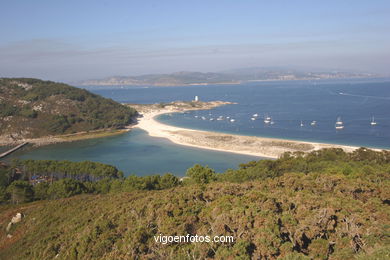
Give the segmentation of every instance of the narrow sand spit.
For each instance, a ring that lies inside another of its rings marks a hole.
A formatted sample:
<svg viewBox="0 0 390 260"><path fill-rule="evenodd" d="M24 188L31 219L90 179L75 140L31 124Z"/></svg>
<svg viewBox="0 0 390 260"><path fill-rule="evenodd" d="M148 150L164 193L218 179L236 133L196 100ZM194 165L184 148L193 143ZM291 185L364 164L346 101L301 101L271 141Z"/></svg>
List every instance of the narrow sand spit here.
<svg viewBox="0 0 390 260"><path fill-rule="evenodd" d="M167 113L183 112L193 110L206 110L221 106L235 103L221 101L203 102L187 102L177 101L171 103L147 105L131 104L124 104L137 109L141 115L138 119L137 124L131 125L124 129L116 130L102 130L58 136L51 136L33 139L13 140L0 139L0 144L5 145L16 145L22 142L28 142L37 146L63 142L68 142L92 138L96 138L123 133L132 129L134 126L147 131L150 136L166 138L177 144L205 149L249 155L261 157L277 158L285 152L309 152L325 148L342 148L347 152L351 152L359 147L340 145L309 142L250 136L245 136L189 129L163 124L155 120L156 116Z"/></svg>
<svg viewBox="0 0 390 260"><path fill-rule="evenodd" d="M341 148L348 152L353 151L359 147L330 144L317 143L270 138L266 138L250 136L245 136L205 131L195 130L177 127L163 124L155 120L156 116L167 113L182 112L186 110L180 109L173 107L168 108L157 108L141 111L141 116L137 125L135 126L148 132L150 136L166 138L177 144L206 149L243 154L262 157L277 158L285 152L295 152L297 151L308 152L325 148Z"/></svg>

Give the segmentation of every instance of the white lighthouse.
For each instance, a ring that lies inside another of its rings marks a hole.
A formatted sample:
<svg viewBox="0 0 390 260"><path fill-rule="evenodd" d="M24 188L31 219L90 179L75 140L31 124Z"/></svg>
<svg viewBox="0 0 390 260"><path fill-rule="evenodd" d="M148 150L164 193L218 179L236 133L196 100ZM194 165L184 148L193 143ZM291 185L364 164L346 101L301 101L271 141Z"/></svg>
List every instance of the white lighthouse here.
<svg viewBox="0 0 390 260"><path fill-rule="evenodd" d="M194 101L197 102L199 101L199 97L197 96L195 96Z"/></svg>

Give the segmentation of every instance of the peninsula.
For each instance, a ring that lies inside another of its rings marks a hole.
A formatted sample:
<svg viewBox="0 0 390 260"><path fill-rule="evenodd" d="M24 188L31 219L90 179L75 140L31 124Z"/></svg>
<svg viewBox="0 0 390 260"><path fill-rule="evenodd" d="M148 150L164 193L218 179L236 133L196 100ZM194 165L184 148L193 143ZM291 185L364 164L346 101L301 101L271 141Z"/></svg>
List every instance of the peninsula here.
<svg viewBox="0 0 390 260"><path fill-rule="evenodd" d="M217 101L211 102L174 102L162 104L142 105L131 104L130 106L136 108L140 115L138 123L134 126L146 131L150 136L166 138L177 144L206 149L243 154L262 157L273 158L277 158L286 152L310 152L326 148L341 148L347 152L353 151L359 147L340 145L309 142L288 140L281 139L239 135L189 129L168 125L158 122L155 118L161 114L170 113L179 113L192 110L204 110L223 105L233 104L229 102Z"/></svg>

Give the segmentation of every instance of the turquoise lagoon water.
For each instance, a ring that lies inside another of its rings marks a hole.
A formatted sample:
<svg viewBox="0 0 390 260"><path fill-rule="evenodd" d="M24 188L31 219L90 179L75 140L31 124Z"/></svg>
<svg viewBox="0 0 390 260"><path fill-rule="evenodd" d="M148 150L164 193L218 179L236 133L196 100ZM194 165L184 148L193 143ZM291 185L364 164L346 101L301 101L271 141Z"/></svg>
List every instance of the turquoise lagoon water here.
<svg viewBox="0 0 390 260"><path fill-rule="evenodd" d="M145 131L139 129L123 134L104 138L92 139L68 143L50 145L34 149L28 147L14 153L8 159L16 158L27 159L44 159L61 160L82 161L87 160L100 162L114 165L119 169L124 171L125 175L133 174L142 176L159 173L173 173L178 176L184 176L186 170L197 163L204 165L208 165L217 171L222 172L229 168L236 168L241 163L260 159L255 157L223 152L217 152L208 150L193 148L177 145L165 139L161 138L150 137Z"/></svg>

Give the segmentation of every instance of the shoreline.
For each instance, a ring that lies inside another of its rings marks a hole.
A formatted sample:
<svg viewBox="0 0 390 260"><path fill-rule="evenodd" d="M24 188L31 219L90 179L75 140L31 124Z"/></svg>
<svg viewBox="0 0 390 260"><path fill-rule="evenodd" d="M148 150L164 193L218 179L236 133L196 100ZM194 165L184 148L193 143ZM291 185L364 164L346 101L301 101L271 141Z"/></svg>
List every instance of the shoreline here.
<svg viewBox="0 0 390 260"><path fill-rule="evenodd" d="M159 122L154 118L160 115L170 113L183 112L196 109L177 109L170 107L171 108L151 109L144 111L139 111L143 116L139 118L139 122L134 126L146 131L151 136L156 137L165 138L177 144L204 149L241 154L259 157L276 159L285 152L309 152L325 148L341 148L347 152L351 152L360 147L354 146L311 142L262 137L252 136L248 136L209 131L197 130L167 125ZM379 150L374 148L372 150Z"/></svg>
<svg viewBox="0 0 390 260"><path fill-rule="evenodd" d="M0 146L8 146L20 144L22 142L27 142L36 147L53 144L85 140L90 139L106 137L125 133L134 128L139 128L147 132L150 136L162 138L165 138L176 144L202 149L233 153L252 156L256 157L276 159L286 152L310 152L326 148L340 148L347 152L351 152L359 148L359 146L344 145L286 139L241 135L219 132L199 130L173 126L158 122L155 118L159 115L173 113L183 113L187 111L200 110L207 110L221 106L235 103L222 101L202 102L188 102L176 101L176 102L153 104L123 104L135 108L139 113L136 122L121 129L104 129L57 136L50 136L32 139L26 139L14 141L0 139ZM386 150L378 148L367 148L377 151Z"/></svg>
<svg viewBox="0 0 390 260"><path fill-rule="evenodd" d="M79 132L71 134L60 135L54 136L50 136L35 138L28 138L17 140L8 140L10 139L4 140L0 139L0 146L4 147L17 145L24 142L27 142L35 147L43 146L48 145L60 143L64 143L84 140L112 136L124 133L130 131L134 125L129 125L122 129L104 129L91 131Z"/></svg>
<svg viewBox="0 0 390 260"><path fill-rule="evenodd" d="M18 145L22 143L27 142L35 147L37 147L54 144L61 143L65 143L84 140L91 139L106 137L111 136L122 134L128 132L132 130L138 122L134 122L131 124L127 125L122 128L118 129L102 129L87 131L80 132L69 134L47 136L35 138L26 138L14 140L8 138L4 138L0 136L0 147L5 147ZM219 106L229 104L235 104L231 102L216 101L214 102L200 102L196 103L190 102L185 102L175 101L177 102L165 103L164 106L174 106L176 110L174 111L184 111L204 109L204 110L213 108ZM154 110L162 105L163 103L150 105L148 104L129 104L125 103L124 105L139 109L143 111L148 110Z"/></svg>
<svg viewBox="0 0 390 260"><path fill-rule="evenodd" d="M281 81L279 82L298 81L317 81L336 80L334 81L341 80L360 80L365 79L369 80L374 79L383 79L387 81L388 77L384 76L380 76L376 75L377 76L359 76L351 77L329 78L322 77L312 78L300 78L282 79L278 78L264 79L242 80L232 81L222 82L224 81L218 82L207 82L185 83L180 84L178 83L152 83L148 84L146 83L138 84L130 83L132 84L124 83L102 83L94 82L94 84L88 83L75 83L74 85L82 88L85 87L121 87L125 86L138 87L153 87L151 88L158 87L156 88L163 87L178 87L199 86L222 85L238 85L255 82L276 82Z"/></svg>

